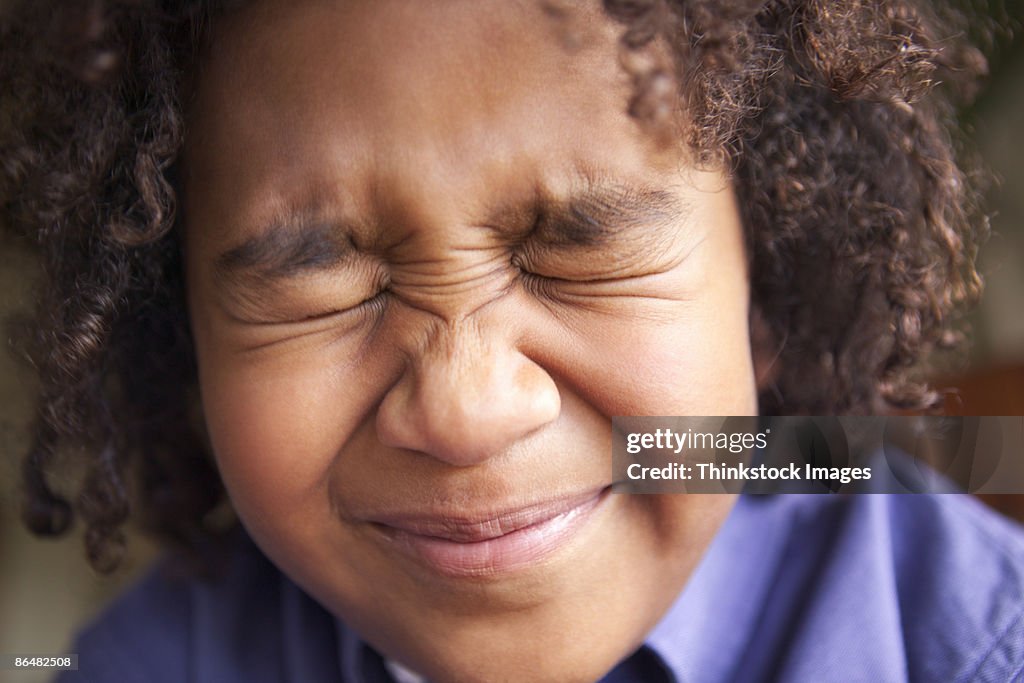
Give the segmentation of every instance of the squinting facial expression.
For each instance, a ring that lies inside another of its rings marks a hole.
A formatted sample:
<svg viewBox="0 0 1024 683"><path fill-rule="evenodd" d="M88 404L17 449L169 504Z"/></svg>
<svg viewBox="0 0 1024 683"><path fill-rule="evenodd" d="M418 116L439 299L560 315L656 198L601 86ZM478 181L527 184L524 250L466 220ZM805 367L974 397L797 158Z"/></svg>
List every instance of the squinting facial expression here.
<svg viewBox="0 0 1024 683"><path fill-rule="evenodd" d="M586 680L598 677L637 646L674 599L732 503L726 496L628 496L610 493L610 416L756 413L747 321L748 291L740 226L729 183L719 174L694 170L681 150L658 150L625 111L631 85L617 62L618 28L593 7L556 20L537 3L379 1L264 3L223 19L203 66L190 118L185 207L189 297L205 412L218 465L240 519L267 555L293 579L382 651L436 680Z"/></svg>

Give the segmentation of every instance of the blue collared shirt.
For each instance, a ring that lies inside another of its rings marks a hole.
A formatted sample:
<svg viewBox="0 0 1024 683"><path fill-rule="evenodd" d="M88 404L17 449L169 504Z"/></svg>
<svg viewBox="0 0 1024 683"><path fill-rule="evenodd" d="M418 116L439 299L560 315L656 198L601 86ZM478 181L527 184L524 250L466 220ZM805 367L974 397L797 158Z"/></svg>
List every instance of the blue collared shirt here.
<svg viewBox="0 0 1024 683"><path fill-rule="evenodd" d="M808 495L742 496L680 596L638 651L604 678L609 683L634 681L678 683L848 681L1024 681L1024 531L965 495ZM293 585L243 536L227 575L216 581L173 579L156 570L99 617L76 642L80 671L67 673L62 681L254 683L264 681L371 683L390 680L382 660L353 632Z"/></svg>

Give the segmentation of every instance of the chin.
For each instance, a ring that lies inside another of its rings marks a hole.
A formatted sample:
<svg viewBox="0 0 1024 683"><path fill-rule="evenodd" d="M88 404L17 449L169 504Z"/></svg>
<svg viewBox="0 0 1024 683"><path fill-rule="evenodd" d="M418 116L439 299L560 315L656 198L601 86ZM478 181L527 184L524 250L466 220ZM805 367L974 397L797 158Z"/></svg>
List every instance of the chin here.
<svg viewBox="0 0 1024 683"><path fill-rule="evenodd" d="M601 678L622 659L638 647L639 643L619 643L617 647L602 648L600 643L593 642L587 628L575 631L555 633L546 638L540 635L543 629L536 629L528 636L488 629L474 629L475 633L457 633L455 638L443 644L413 644L399 651L395 649L396 640L386 640L373 645L411 670L421 674L433 683L492 683L506 681L538 683L593 683Z"/></svg>

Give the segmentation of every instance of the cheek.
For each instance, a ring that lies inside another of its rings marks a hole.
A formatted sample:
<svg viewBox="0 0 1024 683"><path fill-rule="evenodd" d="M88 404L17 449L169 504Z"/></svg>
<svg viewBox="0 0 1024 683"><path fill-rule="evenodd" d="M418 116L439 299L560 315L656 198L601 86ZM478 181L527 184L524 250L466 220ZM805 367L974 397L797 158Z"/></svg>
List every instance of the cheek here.
<svg viewBox="0 0 1024 683"><path fill-rule="evenodd" d="M590 355L607 360L594 364L589 381L609 388L600 393L614 402L602 410L608 415L756 415L756 395L745 319L726 324L722 317L689 310L687 321L676 326L634 327L627 329L611 327L602 333L600 342L592 344Z"/></svg>
<svg viewBox="0 0 1024 683"><path fill-rule="evenodd" d="M647 329L646 338L651 352L639 360L652 382L648 390L651 401L661 406L661 411L632 414L665 415L753 415L757 413L756 385L754 376L749 331L749 286L738 228L719 231L709 238L709 248L698 267L699 283L694 289L697 295L685 302L675 325Z"/></svg>
<svg viewBox="0 0 1024 683"><path fill-rule="evenodd" d="M323 368L297 369L277 376L260 368L240 369L236 366L227 372L201 373L204 410L217 463L232 500L240 515L249 522L266 517L276 525L325 499L329 472L338 453L366 409L358 391L344 391L344 380Z"/></svg>
<svg viewBox="0 0 1024 683"><path fill-rule="evenodd" d="M574 363L566 368L583 394L605 415L752 415L757 413L756 389L750 347L747 284L742 262L735 258L731 264L720 260L703 270L697 295L673 302L667 315L595 319L587 324L587 333L579 335L579 352L573 356Z"/></svg>

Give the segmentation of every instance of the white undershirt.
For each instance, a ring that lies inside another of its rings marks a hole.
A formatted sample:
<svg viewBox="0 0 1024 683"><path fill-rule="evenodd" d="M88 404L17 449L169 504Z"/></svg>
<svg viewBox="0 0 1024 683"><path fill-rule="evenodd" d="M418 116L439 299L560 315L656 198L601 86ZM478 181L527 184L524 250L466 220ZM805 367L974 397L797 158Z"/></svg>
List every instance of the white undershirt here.
<svg viewBox="0 0 1024 683"><path fill-rule="evenodd" d="M384 658L383 661L385 667L396 683L428 683L426 678L412 671L400 664L392 660Z"/></svg>

